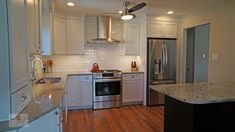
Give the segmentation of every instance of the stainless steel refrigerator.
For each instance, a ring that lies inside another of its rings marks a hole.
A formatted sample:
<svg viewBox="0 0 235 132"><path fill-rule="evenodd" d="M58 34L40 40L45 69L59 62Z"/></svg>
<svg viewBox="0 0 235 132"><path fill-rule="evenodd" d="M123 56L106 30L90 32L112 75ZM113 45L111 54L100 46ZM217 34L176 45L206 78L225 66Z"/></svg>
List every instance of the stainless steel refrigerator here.
<svg viewBox="0 0 235 132"><path fill-rule="evenodd" d="M147 58L148 56L148 73L147 71L148 77L148 105L160 105L164 104L164 95L161 94L155 91L150 88L152 85L157 85L174 84L176 81L176 39L158 39L148 38L148 50L147 48L148 53Z"/></svg>

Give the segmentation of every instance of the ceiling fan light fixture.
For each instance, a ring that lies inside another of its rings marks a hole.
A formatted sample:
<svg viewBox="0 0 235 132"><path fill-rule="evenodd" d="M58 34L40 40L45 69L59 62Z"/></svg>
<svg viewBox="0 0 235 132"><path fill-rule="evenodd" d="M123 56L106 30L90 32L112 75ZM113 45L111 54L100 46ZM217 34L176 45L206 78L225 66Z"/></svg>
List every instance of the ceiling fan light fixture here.
<svg viewBox="0 0 235 132"><path fill-rule="evenodd" d="M170 14L174 14L174 11L170 10L172 11L168 11L167 14L172 15Z"/></svg>
<svg viewBox="0 0 235 132"><path fill-rule="evenodd" d="M121 14L121 19L124 20L129 20L133 19L133 15L129 14L123 14L122 16Z"/></svg>
<svg viewBox="0 0 235 132"><path fill-rule="evenodd" d="M122 14L121 17L122 20L130 20L135 18L137 16L131 13L126 12Z"/></svg>
<svg viewBox="0 0 235 132"><path fill-rule="evenodd" d="M67 5L69 6L73 6L76 5L72 2L68 2Z"/></svg>

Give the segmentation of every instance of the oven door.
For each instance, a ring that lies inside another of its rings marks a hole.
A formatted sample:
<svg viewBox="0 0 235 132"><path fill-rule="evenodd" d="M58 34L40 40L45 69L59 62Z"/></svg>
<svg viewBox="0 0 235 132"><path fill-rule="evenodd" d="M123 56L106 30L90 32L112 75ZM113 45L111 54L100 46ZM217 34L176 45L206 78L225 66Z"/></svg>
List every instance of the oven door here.
<svg viewBox="0 0 235 132"><path fill-rule="evenodd" d="M94 82L94 102L105 101L112 101L121 100L121 78L117 78L113 79L95 79Z"/></svg>

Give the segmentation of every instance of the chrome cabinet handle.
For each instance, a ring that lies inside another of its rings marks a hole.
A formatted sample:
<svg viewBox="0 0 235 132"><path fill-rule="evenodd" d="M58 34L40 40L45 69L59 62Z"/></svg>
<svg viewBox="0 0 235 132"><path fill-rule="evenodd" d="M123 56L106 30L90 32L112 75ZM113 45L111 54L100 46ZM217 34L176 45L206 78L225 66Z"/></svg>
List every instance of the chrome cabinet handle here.
<svg viewBox="0 0 235 132"><path fill-rule="evenodd" d="M20 99L21 97L21 101L25 101L27 98L27 96L21 95Z"/></svg>

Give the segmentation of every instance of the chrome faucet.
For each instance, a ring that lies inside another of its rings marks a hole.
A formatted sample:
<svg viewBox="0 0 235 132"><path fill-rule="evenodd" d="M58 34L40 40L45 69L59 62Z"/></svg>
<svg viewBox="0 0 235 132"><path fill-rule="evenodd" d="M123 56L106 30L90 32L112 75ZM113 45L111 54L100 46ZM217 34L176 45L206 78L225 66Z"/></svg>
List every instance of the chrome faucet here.
<svg viewBox="0 0 235 132"><path fill-rule="evenodd" d="M32 61L32 80L33 82L37 80L37 78L35 72L35 62L38 61L40 62L42 70L44 68L43 63L41 59L36 57L36 59L35 57Z"/></svg>

